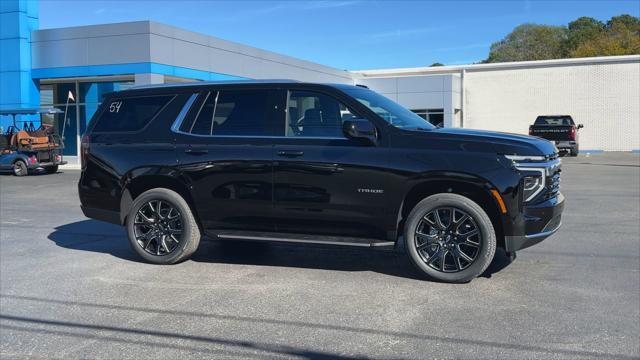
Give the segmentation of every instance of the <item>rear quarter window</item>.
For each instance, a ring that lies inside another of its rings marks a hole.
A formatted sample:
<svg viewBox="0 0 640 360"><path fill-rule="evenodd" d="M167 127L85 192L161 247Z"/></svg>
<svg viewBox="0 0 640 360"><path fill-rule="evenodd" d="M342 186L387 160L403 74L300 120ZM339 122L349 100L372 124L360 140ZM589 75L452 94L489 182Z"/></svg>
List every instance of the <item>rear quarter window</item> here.
<svg viewBox="0 0 640 360"><path fill-rule="evenodd" d="M110 98L104 105L104 109L93 129L94 132L129 132L141 130L152 120L156 117L159 112L176 96L173 95L160 95L156 96L126 97L116 97Z"/></svg>

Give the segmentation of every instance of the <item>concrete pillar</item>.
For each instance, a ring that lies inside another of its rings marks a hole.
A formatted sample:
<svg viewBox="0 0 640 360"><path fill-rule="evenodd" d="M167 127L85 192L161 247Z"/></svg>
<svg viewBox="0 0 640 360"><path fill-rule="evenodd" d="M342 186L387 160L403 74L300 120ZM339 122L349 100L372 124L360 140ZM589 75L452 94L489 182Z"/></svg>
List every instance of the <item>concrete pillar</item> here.
<svg viewBox="0 0 640 360"><path fill-rule="evenodd" d="M39 106L39 89L38 82L33 80L31 74L31 32L38 29L39 22L37 1L16 0L0 0L0 109L35 108ZM8 119L3 119L5 123Z"/></svg>

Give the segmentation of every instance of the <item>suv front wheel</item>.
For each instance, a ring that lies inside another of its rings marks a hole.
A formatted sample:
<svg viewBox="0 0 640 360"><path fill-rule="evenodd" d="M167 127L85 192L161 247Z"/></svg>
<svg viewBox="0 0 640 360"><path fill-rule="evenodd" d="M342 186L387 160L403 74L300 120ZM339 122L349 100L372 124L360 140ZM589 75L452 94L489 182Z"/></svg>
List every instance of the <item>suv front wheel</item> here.
<svg viewBox="0 0 640 360"><path fill-rule="evenodd" d="M406 250L414 265L424 274L433 279L448 282L467 282L482 274L492 261L496 250L496 235L490 219L484 210L475 202L461 195L447 193L432 195L419 202L410 213L406 223L404 233Z"/></svg>
<svg viewBox="0 0 640 360"><path fill-rule="evenodd" d="M144 192L135 199L126 220L126 226L129 240L132 247L136 253L148 262L158 264L175 264L188 258L197 250L200 240L201 234L195 218L187 202L177 193L171 190L162 188L156 188Z"/></svg>

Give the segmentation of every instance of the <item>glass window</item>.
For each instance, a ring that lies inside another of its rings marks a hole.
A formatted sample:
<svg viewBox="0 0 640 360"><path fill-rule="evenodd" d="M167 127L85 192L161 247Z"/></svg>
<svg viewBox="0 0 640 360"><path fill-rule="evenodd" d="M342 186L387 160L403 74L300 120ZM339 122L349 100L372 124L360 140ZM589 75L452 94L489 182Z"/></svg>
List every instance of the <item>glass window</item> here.
<svg viewBox="0 0 640 360"><path fill-rule="evenodd" d="M75 87L76 83L62 83L56 84L53 92L54 96L54 104L64 104L66 103L69 91L71 92L76 100L77 102L77 96ZM70 101L70 105L74 103L73 101Z"/></svg>
<svg viewBox="0 0 640 360"><path fill-rule="evenodd" d="M342 122L356 117L347 107L328 95L313 92L303 91L292 91L288 93L287 106L287 116L285 134L289 137L335 137L344 138L342 130Z"/></svg>
<svg viewBox="0 0 640 360"><path fill-rule="evenodd" d="M444 109L412 109L411 111L422 118L426 120L430 123L436 127L444 127Z"/></svg>
<svg viewBox="0 0 640 360"><path fill-rule="evenodd" d="M574 125L574 123L571 117L565 116L539 116L535 121L534 125L562 125L569 126Z"/></svg>
<svg viewBox="0 0 640 360"><path fill-rule="evenodd" d="M374 112L385 121L396 127L406 129L431 129L435 127L424 120L424 119L393 101L368 89L355 88L343 90Z"/></svg>
<svg viewBox="0 0 640 360"><path fill-rule="evenodd" d="M54 88L53 90L54 85L41 85L40 88L40 105L43 107L49 106L53 104L54 96Z"/></svg>
<svg viewBox="0 0 640 360"><path fill-rule="evenodd" d="M199 96L205 100L198 100L181 126L180 131L199 135L242 136L265 136L270 134L267 111L268 97L268 92L260 90L249 90L245 91L228 91L212 92ZM199 101L203 105L196 105ZM198 109L195 113L193 109Z"/></svg>
<svg viewBox="0 0 640 360"><path fill-rule="evenodd" d="M216 106L217 92L212 92L205 95L205 99L203 105L199 109L195 116L195 122L192 123L186 131L193 134L204 135L212 135L212 126L214 110L215 106Z"/></svg>
<svg viewBox="0 0 640 360"><path fill-rule="evenodd" d="M232 135L261 136L270 134L267 109L268 107L268 92L263 90L251 90L249 91L223 91L219 92L213 119L212 130L212 135Z"/></svg>
<svg viewBox="0 0 640 360"><path fill-rule="evenodd" d="M160 96L135 97L127 98L114 98L110 99L92 131L101 132L109 132L132 131L140 130L150 122L156 115L174 96L170 95L164 95Z"/></svg>

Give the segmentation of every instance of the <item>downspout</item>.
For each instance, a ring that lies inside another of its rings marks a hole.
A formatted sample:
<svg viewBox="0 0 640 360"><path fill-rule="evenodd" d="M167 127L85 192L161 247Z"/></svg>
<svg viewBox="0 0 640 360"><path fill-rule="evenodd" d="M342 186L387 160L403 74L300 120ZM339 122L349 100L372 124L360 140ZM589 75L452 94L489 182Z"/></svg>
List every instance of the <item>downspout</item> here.
<svg viewBox="0 0 640 360"><path fill-rule="evenodd" d="M461 112L460 118L460 122L459 126L460 128L464 128L465 106L465 78L466 70L467 69L463 68L460 75L461 77L461 87L460 91L461 95L460 114Z"/></svg>

